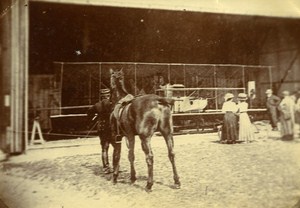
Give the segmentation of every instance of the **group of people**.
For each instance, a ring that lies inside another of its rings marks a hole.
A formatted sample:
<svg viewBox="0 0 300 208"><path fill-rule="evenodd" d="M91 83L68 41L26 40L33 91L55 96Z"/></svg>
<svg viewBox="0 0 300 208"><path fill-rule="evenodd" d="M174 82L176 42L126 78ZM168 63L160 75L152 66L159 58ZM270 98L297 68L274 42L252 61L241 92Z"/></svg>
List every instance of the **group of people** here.
<svg viewBox="0 0 300 208"><path fill-rule="evenodd" d="M289 91L284 90L281 94L281 98L273 94L273 90L269 89L265 91L266 95L266 106L271 126L273 131L280 131L282 140L292 140L300 137L300 89L295 93L291 95ZM222 110L224 114L220 143L227 144L232 144L236 143L240 141L250 142L254 140L255 136L255 130L247 113L248 109L247 94L243 93L239 93L237 99L238 103L234 102L234 95L231 93L227 93L224 98L225 102L223 103Z"/></svg>
<svg viewBox="0 0 300 208"><path fill-rule="evenodd" d="M225 102L223 103L222 110L224 114L221 137L220 139L220 143L225 144L232 144L236 143L240 141L250 142L254 140L254 130L250 119L247 112L248 110L248 103L246 102L248 98L247 94L243 93L239 93L237 98L238 102L237 105L234 101L234 95L231 93L227 93L224 97Z"/></svg>
<svg viewBox="0 0 300 208"><path fill-rule="evenodd" d="M286 90L281 93L281 98L273 94L273 91L270 89L266 90L267 100L266 104L269 115L271 126L274 131L280 130L281 134L283 140L292 140L295 138L299 138L300 114L300 88L298 91L291 95L289 91ZM278 123L280 128L278 130Z"/></svg>

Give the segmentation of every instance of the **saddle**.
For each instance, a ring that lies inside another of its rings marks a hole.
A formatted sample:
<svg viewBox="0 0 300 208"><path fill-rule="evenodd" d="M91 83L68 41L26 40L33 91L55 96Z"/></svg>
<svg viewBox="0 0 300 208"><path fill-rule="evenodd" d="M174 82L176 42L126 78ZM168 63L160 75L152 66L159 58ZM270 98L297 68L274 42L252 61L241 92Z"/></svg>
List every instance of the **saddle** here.
<svg viewBox="0 0 300 208"><path fill-rule="evenodd" d="M129 94L128 94L117 103L114 108L113 113L114 117L116 118L117 124L117 128L116 143L120 143L122 141L122 137L123 137L120 133L121 126L120 119L121 116L125 109L125 107L127 107L126 110L128 110L128 108L127 106L131 104L131 102L136 98L133 95Z"/></svg>
<svg viewBox="0 0 300 208"><path fill-rule="evenodd" d="M115 106L113 111L114 117L115 117L118 122L119 120L121 115L126 105L127 105L133 101L135 97L133 95L129 94L127 95L118 102Z"/></svg>

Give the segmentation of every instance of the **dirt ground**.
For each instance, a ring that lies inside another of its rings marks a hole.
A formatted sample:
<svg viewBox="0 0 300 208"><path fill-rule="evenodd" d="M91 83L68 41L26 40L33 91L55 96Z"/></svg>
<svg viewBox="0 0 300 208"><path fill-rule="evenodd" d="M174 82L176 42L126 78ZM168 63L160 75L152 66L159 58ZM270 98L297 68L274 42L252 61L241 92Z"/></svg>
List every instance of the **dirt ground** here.
<svg viewBox="0 0 300 208"><path fill-rule="evenodd" d="M159 136L153 137L152 144L154 155L154 181L153 190L150 194L144 191L147 178L147 168L144 155L141 149L139 139L136 140L136 158L135 162L138 179L134 185L129 184L129 163L127 157L127 149L125 143L123 145L121 163L121 171L118 184L113 185L110 180L110 175L102 174L100 155L100 146L97 138L50 142L44 145L36 145L24 155L11 157L0 165L0 206L12 208L47 208L102 207L107 208L111 207L150 208L198 207L277 208L293 208L300 198L300 140L288 141L280 141L278 132L271 132L268 126L258 125L259 131L254 142L229 145L217 143L218 137L216 133L202 134L191 134L174 136L177 168L180 175L182 185L181 189L172 189L173 179L171 165L167 156L167 149L163 138Z"/></svg>

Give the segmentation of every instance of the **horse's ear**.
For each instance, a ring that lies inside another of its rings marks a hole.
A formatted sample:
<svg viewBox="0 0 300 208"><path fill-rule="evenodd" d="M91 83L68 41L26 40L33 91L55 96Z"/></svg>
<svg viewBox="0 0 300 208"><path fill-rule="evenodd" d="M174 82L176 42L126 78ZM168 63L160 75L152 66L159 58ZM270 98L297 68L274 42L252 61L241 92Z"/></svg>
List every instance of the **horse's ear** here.
<svg viewBox="0 0 300 208"><path fill-rule="evenodd" d="M110 74L113 74L114 72L115 71L111 68L108 70L110 70Z"/></svg>

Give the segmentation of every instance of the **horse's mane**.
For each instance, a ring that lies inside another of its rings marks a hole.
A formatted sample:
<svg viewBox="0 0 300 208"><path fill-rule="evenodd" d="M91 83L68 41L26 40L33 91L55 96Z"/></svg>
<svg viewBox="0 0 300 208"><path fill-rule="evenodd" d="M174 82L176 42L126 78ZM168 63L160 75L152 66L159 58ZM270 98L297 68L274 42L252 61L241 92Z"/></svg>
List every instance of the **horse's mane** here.
<svg viewBox="0 0 300 208"><path fill-rule="evenodd" d="M172 105L170 106L174 105L175 100L171 98L161 97L160 98L159 96L158 101L161 105L166 105L167 106Z"/></svg>

